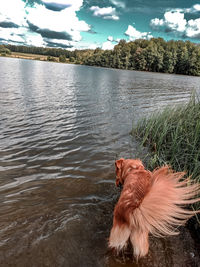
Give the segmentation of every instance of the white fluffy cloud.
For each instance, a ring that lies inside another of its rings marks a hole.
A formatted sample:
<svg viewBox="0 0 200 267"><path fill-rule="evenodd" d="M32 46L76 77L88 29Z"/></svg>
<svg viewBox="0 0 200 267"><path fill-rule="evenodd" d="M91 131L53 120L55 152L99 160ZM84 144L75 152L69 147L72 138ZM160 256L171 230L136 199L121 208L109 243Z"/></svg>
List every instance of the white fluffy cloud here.
<svg viewBox="0 0 200 267"><path fill-rule="evenodd" d="M36 33L32 34L31 34L28 32L25 37L26 44L32 46L37 46L41 47L46 45L45 41L44 40L41 35Z"/></svg>
<svg viewBox="0 0 200 267"><path fill-rule="evenodd" d="M18 44L25 45L23 44L34 46L44 46L45 44L45 42L41 35L36 33L30 33L25 27L21 27L19 28L11 28L13 29L5 28L0 28L0 39L4 40L5 43Z"/></svg>
<svg viewBox="0 0 200 267"><path fill-rule="evenodd" d="M184 12L181 10L172 10L174 11L169 11L165 12L163 19L160 19L156 18L151 20L150 25L154 30L159 31L171 32L179 36L183 37L196 38L200 39L200 18L196 19L187 20L186 21ZM197 4L190 9L185 10L185 13L192 12L192 10L200 11L200 5Z"/></svg>
<svg viewBox="0 0 200 267"><path fill-rule="evenodd" d="M61 47L74 45L74 42L79 42L82 38L80 32L86 32L90 30L90 26L84 21L78 19L76 12L83 6L83 0L41 0L45 5L35 3L33 7L26 7L24 2L21 0L7 0L1 3L0 14L0 37L1 39L11 43L40 46L52 44L54 47L54 43L58 45L61 44ZM48 8L45 4L57 5L63 5L59 12Z"/></svg>
<svg viewBox="0 0 200 267"><path fill-rule="evenodd" d="M4 39L8 41L8 42L19 43L23 43L24 41L23 37L22 37L24 33L25 32L21 29L15 28L12 29L12 31L8 30L8 28L1 28L0 31L0 39Z"/></svg>
<svg viewBox="0 0 200 267"><path fill-rule="evenodd" d="M107 41L102 44L102 49L105 50L112 50L114 48L115 44L114 45L111 41Z"/></svg>
<svg viewBox="0 0 200 267"><path fill-rule="evenodd" d="M187 37L200 39L200 17L199 19L193 20L189 20L187 24L187 26L185 32Z"/></svg>
<svg viewBox="0 0 200 267"><path fill-rule="evenodd" d="M102 17L103 19L118 20L119 20L119 16L116 13L116 9L112 7L105 7L101 8L97 6L93 6L89 8L91 9L89 10L93 11L93 15L98 17Z"/></svg>
<svg viewBox="0 0 200 267"><path fill-rule="evenodd" d="M160 19L156 18L151 20L150 25L152 28L156 30L162 28L162 27L166 29L166 31L172 31L183 32L185 29L187 22L185 18L184 17L184 13L182 13L179 11L169 11L164 14L164 18L162 19Z"/></svg>
<svg viewBox="0 0 200 267"><path fill-rule="evenodd" d="M3 2L5 3L1 3L0 12L0 22L12 23L16 25L17 26L22 26L26 25L26 23L24 17L26 14L24 8L24 2L23 2L20 0L14 0L16 1L11 0L7 0Z"/></svg>
<svg viewBox="0 0 200 267"><path fill-rule="evenodd" d="M141 32L137 30L136 29L136 28L130 25L129 24L127 31L126 29L125 35L129 36L129 39L132 41L136 39L149 39L153 37L150 32Z"/></svg>
<svg viewBox="0 0 200 267"><path fill-rule="evenodd" d="M194 5L190 8L174 9L180 11L184 13L195 13L200 12L200 4L196 4Z"/></svg>
<svg viewBox="0 0 200 267"><path fill-rule="evenodd" d="M49 31L49 37L51 34L51 32L53 32L59 36L59 33L64 35L65 34L66 34L66 38L67 40L67 35L71 40L76 41L80 41L81 39L80 31L89 31L90 27L85 21L80 21L77 17L75 11L70 8L67 8L59 12L55 12L51 10L46 9L44 6L40 5L36 5L36 7L34 8L29 8L29 13L27 17L27 21L32 25L32 28L36 27L36 31L41 33L41 35L43 31ZM62 39L62 37L61 37L57 39ZM37 19L40 18L39 20Z"/></svg>
<svg viewBox="0 0 200 267"><path fill-rule="evenodd" d="M112 36L108 36L107 39L107 41L117 44L115 43L119 43L120 39L121 38L114 39L114 37Z"/></svg>
<svg viewBox="0 0 200 267"><path fill-rule="evenodd" d="M111 42L114 40L113 36L108 36L107 40Z"/></svg>
<svg viewBox="0 0 200 267"><path fill-rule="evenodd" d="M194 12L199 12L200 10L200 4L196 4L192 7L193 11Z"/></svg>

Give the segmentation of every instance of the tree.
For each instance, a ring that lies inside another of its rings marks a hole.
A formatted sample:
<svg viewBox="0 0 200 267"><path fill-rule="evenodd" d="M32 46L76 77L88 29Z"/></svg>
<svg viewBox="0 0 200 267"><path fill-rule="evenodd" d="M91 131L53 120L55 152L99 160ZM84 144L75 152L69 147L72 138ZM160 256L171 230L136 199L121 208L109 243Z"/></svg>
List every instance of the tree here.
<svg viewBox="0 0 200 267"><path fill-rule="evenodd" d="M147 62L145 56L145 50L139 47L139 49L138 47L134 56L135 68L137 70L147 70Z"/></svg>
<svg viewBox="0 0 200 267"><path fill-rule="evenodd" d="M2 45L0 45L0 55L4 56L12 54L11 53L11 51L7 48Z"/></svg>
<svg viewBox="0 0 200 267"><path fill-rule="evenodd" d="M64 55L60 55L59 58L59 62L65 63L66 61L66 56Z"/></svg>
<svg viewBox="0 0 200 267"><path fill-rule="evenodd" d="M49 61L55 62L56 60L54 57L50 56L48 56L47 59Z"/></svg>

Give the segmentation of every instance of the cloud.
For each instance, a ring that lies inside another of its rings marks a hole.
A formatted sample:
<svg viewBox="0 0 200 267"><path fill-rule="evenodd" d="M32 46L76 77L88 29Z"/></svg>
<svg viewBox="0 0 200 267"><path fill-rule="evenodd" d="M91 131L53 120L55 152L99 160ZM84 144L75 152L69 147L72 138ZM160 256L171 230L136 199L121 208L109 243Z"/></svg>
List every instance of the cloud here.
<svg viewBox="0 0 200 267"><path fill-rule="evenodd" d="M194 5L190 8L174 9L174 11L179 11L185 13L191 13L191 14L200 12L200 4L196 4Z"/></svg>
<svg viewBox="0 0 200 267"><path fill-rule="evenodd" d="M37 46L42 47L46 45L46 42L45 44L44 40L40 34L35 33L33 34L29 32L27 32L25 36L24 36L26 44L26 45L31 46Z"/></svg>
<svg viewBox="0 0 200 267"><path fill-rule="evenodd" d="M52 43L53 47L57 44L61 47L69 47L82 39L81 32L91 32L91 27L86 22L78 18L76 12L79 11L83 4L83 0L45 0L37 1L7 0L1 5L0 14L0 38L8 42L19 42L19 44L41 46L46 45L50 46ZM19 28L24 32L19 34L14 28ZM47 5L51 5L52 8L47 8ZM69 40L71 44L64 42ZM6 31L2 29L8 29ZM32 37L33 41L30 41ZM58 40L53 42L52 40Z"/></svg>
<svg viewBox="0 0 200 267"><path fill-rule="evenodd" d="M112 36L108 36L107 38L107 42L108 41L116 43L119 43L120 39L121 38L114 39L114 37Z"/></svg>
<svg viewBox="0 0 200 267"><path fill-rule="evenodd" d="M46 39L45 44L45 45L49 47L53 47L58 48L58 47L68 49L73 47L72 43L70 42L62 42L64 41L60 42L59 41L52 39L54 40L48 39Z"/></svg>
<svg viewBox="0 0 200 267"><path fill-rule="evenodd" d="M20 26L16 24L15 23L6 21L2 21L1 23L0 21L0 27L5 28L17 28Z"/></svg>
<svg viewBox="0 0 200 267"><path fill-rule="evenodd" d="M153 37L150 32L141 32L137 30L136 29L136 28L130 25L129 24L127 31L126 29L125 35L129 36L129 39L132 41L136 39L149 39Z"/></svg>
<svg viewBox="0 0 200 267"><path fill-rule="evenodd" d="M6 43L18 43L23 44L24 42L24 38L23 38L25 31L25 30L21 28L22 29L18 28L13 28L11 32L9 28L1 28L0 31L0 39Z"/></svg>
<svg viewBox="0 0 200 267"><path fill-rule="evenodd" d="M112 50L114 48L115 44L114 45L111 41L107 41L102 44L102 49L105 50Z"/></svg>
<svg viewBox="0 0 200 267"><path fill-rule="evenodd" d="M23 2L20 0L14 0L16 1L11 0L7 0L3 2L5 3L1 3L0 14L0 22L5 24L6 23L10 23L17 26L22 26L26 25L26 23L24 17L26 14L24 8L24 2Z"/></svg>
<svg viewBox="0 0 200 267"><path fill-rule="evenodd" d="M92 43L84 41L80 42L78 42L74 43L73 47L74 48L68 49L72 51L76 49L82 50L89 49L93 49L93 50L97 48L100 48L101 46L101 44L97 42Z"/></svg>
<svg viewBox="0 0 200 267"><path fill-rule="evenodd" d="M165 18L161 19L156 18L151 20L150 25L154 30L164 29L164 31L169 32L174 32L172 31L179 32L183 32L185 29L187 22L185 18L184 17L184 13L182 13L179 11L167 11L169 12L165 12L164 17Z"/></svg>
<svg viewBox="0 0 200 267"><path fill-rule="evenodd" d="M97 44L88 44L87 47L89 49L93 49L94 50L100 46Z"/></svg>
<svg viewBox="0 0 200 267"><path fill-rule="evenodd" d="M57 39L68 40L72 40L72 36L66 32L64 31L60 32L56 31L53 31L49 29L41 29L37 26L36 26L28 21L29 29L33 31L34 32L41 34L42 37Z"/></svg>
<svg viewBox="0 0 200 267"><path fill-rule="evenodd" d="M116 9L112 7L105 7L101 8L98 6L94 6L90 7L90 10L93 11L93 16L102 17L104 19L115 20L119 20L119 16L116 13Z"/></svg>
<svg viewBox="0 0 200 267"><path fill-rule="evenodd" d="M114 37L112 36L108 36L107 39L107 41L102 44L101 48L104 50L112 50L117 43L119 43L120 39L114 39Z"/></svg>
<svg viewBox="0 0 200 267"><path fill-rule="evenodd" d="M195 4L193 7L194 11L196 12L200 12L200 4Z"/></svg>
<svg viewBox="0 0 200 267"><path fill-rule="evenodd" d="M74 11L78 11L83 4L83 0L52 0L41 0L43 4L44 4L46 8L51 10L54 11L60 11L67 8L73 9Z"/></svg>
<svg viewBox="0 0 200 267"><path fill-rule="evenodd" d="M199 19L193 20L189 20L187 24L186 31L185 29L185 34L186 36L191 38L200 39L200 17Z"/></svg>
<svg viewBox="0 0 200 267"><path fill-rule="evenodd" d="M117 7L124 9L125 9L126 5L125 2L117 0L110 0L112 4L116 6Z"/></svg>
<svg viewBox="0 0 200 267"><path fill-rule="evenodd" d="M111 36L108 36L107 40L111 42L115 39Z"/></svg>
<svg viewBox="0 0 200 267"><path fill-rule="evenodd" d="M68 5L62 4L57 4L53 3L49 2L51 3L46 3L44 2L45 7L50 10L55 11L60 11L64 9L70 7Z"/></svg>
<svg viewBox="0 0 200 267"><path fill-rule="evenodd" d="M91 27L88 31L88 33L94 34L98 34L97 33L96 31L92 29L92 25Z"/></svg>
<svg viewBox="0 0 200 267"><path fill-rule="evenodd" d="M161 19L156 18L151 20L150 25L151 26L153 30L167 32L176 36L184 38L187 37L189 38L200 39L200 18L196 19L191 19L187 21L185 17L184 11L185 13L189 12L189 9L186 10L178 10L168 11L164 13L164 17ZM195 11L193 10L200 11L200 5L196 5L191 8L190 7L190 12L194 12Z"/></svg>
<svg viewBox="0 0 200 267"><path fill-rule="evenodd" d="M58 39L66 39L76 41L80 41L82 38L80 34L81 31L90 31L90 26L86 22L78 19L74 10L70 8L67 8L59 12L55 12L47 9L44 6L38 5L34 8L30 8L27 18L29 26L31 25L31 30L41 34L44 37L48 37L48 34L50 34L49 38L56 38L56 34Z"/></svg>
<svg viewBox="0 0 200 267"><path fill-rule="evenodd" d="M19 28L14 28L10 30L9 28L4 28L0 29L0 38L2 41L4 43L24 45L35 46L44 46L45 44L44 40L43 39L40 34L32 33L30 33L25 27L21 27Z"/></svg>

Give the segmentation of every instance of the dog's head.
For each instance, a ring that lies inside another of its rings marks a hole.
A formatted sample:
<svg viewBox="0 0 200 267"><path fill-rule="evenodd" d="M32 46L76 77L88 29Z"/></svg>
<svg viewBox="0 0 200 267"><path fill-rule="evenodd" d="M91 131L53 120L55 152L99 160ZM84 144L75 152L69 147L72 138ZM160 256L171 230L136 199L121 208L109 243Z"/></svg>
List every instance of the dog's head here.
<svg viewBox="0 0 200 267"><path fill-rule="evenodd" d="M116 175L116 186L123 186L123 185L128 173L131 171L135 170L144 169L144 165L142 164L141 160L137 159L126 159L122 158L120 159L115 161Z"/></svg>

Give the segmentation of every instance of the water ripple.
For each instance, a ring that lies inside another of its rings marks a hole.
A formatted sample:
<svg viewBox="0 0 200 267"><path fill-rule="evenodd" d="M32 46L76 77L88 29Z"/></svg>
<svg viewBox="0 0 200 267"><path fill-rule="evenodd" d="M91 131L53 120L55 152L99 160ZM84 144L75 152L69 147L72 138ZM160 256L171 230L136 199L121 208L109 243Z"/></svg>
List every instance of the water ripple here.
<svg viewBox="0 0 200 267"><path fill-rule="evenodd" d="M155 110L159 110L169 105L185 103L189 98L194 88L198 91L200 87L200 79L193 77L106 69L81 66L0 58L0 156L1 160L0 169L0 245L2 249L0 253L0 266L44 266L43 261L45 257L52 260L49 266L67 266L69 257L72 266L80 266L79 262L88 262L84 266L98 266L98 262L103 261L106 247L106 241L112 220L113 205L118 195L114 188L114 159L121 157L133 157L138 156L138 144L129 135L133 122ZM58 261L58 257L63 258L64 265L60 265ZM39 250L43 250L43 258L39 257ZM93 253L94 246L99 248L98 252ZM34 260L29 257L24 255L33 255ZM76 257L71 257L77 250Z"/></svg>

